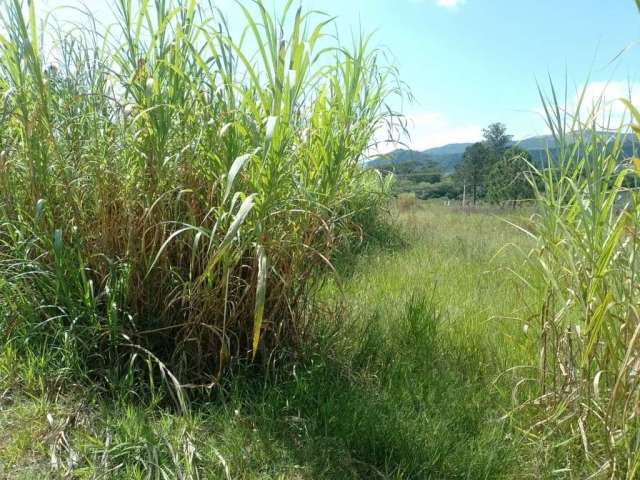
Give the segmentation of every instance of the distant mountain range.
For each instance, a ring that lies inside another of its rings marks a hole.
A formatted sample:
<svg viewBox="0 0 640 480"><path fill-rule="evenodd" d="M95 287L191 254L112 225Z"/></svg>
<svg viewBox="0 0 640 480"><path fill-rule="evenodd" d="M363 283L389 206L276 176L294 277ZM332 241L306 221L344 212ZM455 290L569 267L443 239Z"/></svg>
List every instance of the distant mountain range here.
<svg viewBox="0 0 640 480"><path fill-rule="evenodd" d="M366 165L372 167L387 167L391 165L406 162L426 163L433 162L446 174L452 173L461 161L465 150L473 143L454 143L421 151L398 149L370 160ZM530 153L534 162L541 163L547 158L547 151L553 151L556 147L556 141L552 135L530 137L520 141L512 142L512 146L518 146ZM631 155L636 141L634 136L626 133L623 140L625 145L624 150L625 154ZM602 135L611 135L605 132L601 132Z"/></svg>

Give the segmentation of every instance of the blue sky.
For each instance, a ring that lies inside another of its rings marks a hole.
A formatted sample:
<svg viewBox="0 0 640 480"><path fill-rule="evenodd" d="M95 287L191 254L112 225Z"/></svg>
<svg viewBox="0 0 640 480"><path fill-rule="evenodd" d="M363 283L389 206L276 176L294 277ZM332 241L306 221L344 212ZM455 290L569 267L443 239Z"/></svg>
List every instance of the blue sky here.
<svg viewBox="0 0 640 480"><path fill-rule="evenodd" d="M606 88L606 99L614 101L640 79L640 45L633 46L640 38L640 16L633 0L321 0L322 8L340 15L341 30L360 23L367 29L377 29L377 40L391 50L395 56L403 78L410 86L417 100L416 104L406 107L406 113L413 123L412 146L419 149L452 142L478 140L483 126L495 121L503 121L517 138L547 133L540 112L536 80L547 82L548 75L562 86L566 75L572 95L589 81L588 96L597 96ZM616 62L610 63L625 47L630 47Z"/></svg>
<svg viewBox="0 0 640 480"><path fill-rule="evenodd" d="M607 99L613 101L640 81L640 43L640 16L633 0L301 0L304 6L324 11L337 16L337 27L342 37L348 37L353 30L375 31L375 43L388 49L394 57L402 78L410 87L416 99L415 103L404 107L412 132L411 146L420 149L449 143L479 140L483 127L494 121L504 122L516 139L547 133L541 117L536 80L546 83L548 74L560 85L564 85L565 73L572 93L588 82L588 95L595 97L606 89ZM90 0L85 3L104 19L108 18L109 4L106 0ZM218 4L227 12L233 23L242 20L232 0L218 0ZM45 9L74 2L72 0L35 0ZM264 0L277 8L285 0ZM613 63L613 59L626 47L631 47Z"/></svg>

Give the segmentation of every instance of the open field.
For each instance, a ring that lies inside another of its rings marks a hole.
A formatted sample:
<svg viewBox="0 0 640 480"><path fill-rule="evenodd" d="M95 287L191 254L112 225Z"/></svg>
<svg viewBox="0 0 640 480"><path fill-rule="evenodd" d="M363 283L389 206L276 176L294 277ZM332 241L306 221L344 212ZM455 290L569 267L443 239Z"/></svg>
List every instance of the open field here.
<svg viewBox="0 0 640 480"><path fill-rule="evenodd" d="M1 355L0 464L7 478L31 478L34 474L56 477L70 470L75 478L177 478L279 478L283 479L344 478L513 478L522 474L526 451L510 420L498 420L511 409L511 375L498 376L514 365L530 363L532 346L523 331L521 319L527 315L527 294L509 269L521 269L522 258L505 244L525 245L524 235L493 214L479 213L468 214L436 204L418 204L399 214L398 224L406 245L390 248L372 247L346 272L341 289L327 284L315 342L299 365L284 365L264 381L245 372L223 396L195 406L184 415L153 404L144 406L132 399L100 399L83 391L59 393L48 388L46 358L15 359L10 350ZM521 221L526 213L505 211Z"/></svg>

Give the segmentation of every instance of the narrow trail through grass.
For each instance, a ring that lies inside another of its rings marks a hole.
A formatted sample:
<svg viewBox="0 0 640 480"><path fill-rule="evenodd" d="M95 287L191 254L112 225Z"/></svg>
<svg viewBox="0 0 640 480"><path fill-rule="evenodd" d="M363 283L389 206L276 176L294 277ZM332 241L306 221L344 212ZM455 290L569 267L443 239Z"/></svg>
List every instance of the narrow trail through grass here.
<svg viewBox="0 0 640 480"><path fill-rule="evenodd" d="M45 359L18 360L7 350L0 359L0 433L0 471L3 478L61 477L68 471L76 478L177 478L291 479L390 478L394 479L513 478L521 474L521 445L508 422L499 420L510 407L509 379L494 383L499 374L532 356L520 319L526 312L525 295L510 269L518 269L522 259L509 248L496 255L506 244L523 244L522 235L499 218L485 213L466 214L434 204L418 205L398 217L408 245L395 251L375 248L360 257L339 289L329 284L324 293L331 311L317 333L317 341L297 367L285 363L266 382L247 373L236 379L224 398L195 406L188 414L178 415L153 404L144 406L128 400L96 401L82 392L58 394L47 387Z"/></svg>

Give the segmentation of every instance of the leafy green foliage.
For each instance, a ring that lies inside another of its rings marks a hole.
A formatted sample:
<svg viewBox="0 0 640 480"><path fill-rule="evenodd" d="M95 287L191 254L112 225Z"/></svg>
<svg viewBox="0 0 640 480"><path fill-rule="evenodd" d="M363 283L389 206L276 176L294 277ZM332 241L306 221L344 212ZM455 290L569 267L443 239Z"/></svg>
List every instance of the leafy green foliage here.
<svg viewBox="0 0 640 480"><path fill-rule="evenodd" d="M436 163L428 161L426 162L408 161L378 168L383 174L393 174L397 177L408 178L417 183L423 182L426 183L436 183L441 181L443 176L442 172Z"/></svg>
<svg viewBox="0 0 640 480"><path fill-rule="evenodd" d="M474 205L480 197L485 197L496 203L506 200L516 200L522 198L531 198L533 192L528 187L527 172L532 161L531 154L519 147L509 147L512 143L511 136L506 134L506 126L501 123L493 123L483 130L485 140L481 143L476 143L468 147L456 171L456 180L465 190L469 188Z"/></svg>
<svg viewBox="0 0 640 480"><path fill-rule="evenodd" d="M486 172L491 160L491 152L485 144L478 142L467 148L464 154L462 162L456 170L456 175L458 182L463 184L465 189L468 188L472 196L474 205L481 194L485 184L485 180Z"/></svg>
<svg viewBox="0 0 640 480"><path fill-rule="evenodd" d="M509 269L521 266L520 258L512 252L491 260L503 243L526 243L526 237L495 216L482 213L464 216L455 209L418 202L410 211L392 213L407 244L403 249L373 249L355 259L354 272L338 286L332 280L322 292L325 308L314 310L314 342L305 343L303 361L283 361L266 376L257 376L250 366L241 367L218 400L193 402L188 411L181 413L163 407L159 398L150 404L121 396L97 396L85 388L52 393L48 388L47 357L36 353L27 360L10 348L0 351L0 475L4 478L95 478L136 479L157 478L261 480L265 478L315 480L387 478L391 479L510 478L525 471L530 457L521 449L521 438L501 416L511 405L510 383L517 377L503 370L527 357L526 337L515 322L504 321L522 310L521 286L511 280Z"/></svg>
<svg viewBox="0 0 640 480"><path fill-rule="evenodd" d="M507 129L506 125L498 122L491 124L483 130L484 143L491 152L492 154L492 161L498 161L509 147L512 142L512 136L506 133Z"/></svg>
<svg viewBox="0 0 640 480"><path fill-rule="evenodd" d="M532 178L532 162L530 154L521 148L513 147L505 152L501 160L497 161L488 172L486 181L487 197L492 203L498 203L510 200L531 199L534 197L534 190L531 184Z"/></svg>
<svg viewBox="0 0 640 480"><path fill-rule="evenodd" d="M444 197L453 198L458 195L458 191L457 187L449 176L445 176L436 162L430 161L425 162L411 161L407 161L377 168L381 173L389 178L393 178L392 193L398 195L405 193L413 193L418 199L440 198Z"/></svg>

